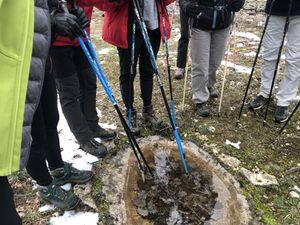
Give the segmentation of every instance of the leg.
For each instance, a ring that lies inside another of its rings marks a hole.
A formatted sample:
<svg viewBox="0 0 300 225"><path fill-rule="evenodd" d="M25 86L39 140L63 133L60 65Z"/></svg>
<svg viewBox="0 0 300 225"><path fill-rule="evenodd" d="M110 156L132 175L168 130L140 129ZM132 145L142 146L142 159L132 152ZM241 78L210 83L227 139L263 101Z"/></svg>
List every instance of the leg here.
<svg viewBox="0 0 300 225"><path fill-rule="evenodd" d="M57 129L58 119L59 121L59 115L57 107L57 94L56 90L54 77L47 65L46 69L41 98L41 102L45 127L46 135L47 146L45 146L45 152L48 163L49 169L52 170L63 167L64 163L63 163L60 151L61 151Z"/></svg>
<svg viewBox="0 0 300 225"><path fill-rule="evenodd" d="M96 101L97 81L96 76L91 67L84 53L80 47L74 47L74 51L75 55L74 60L78 73L80 89L82 92L81 97L81 101L82 111L89 126L92 131L94 131L97 129L99 120L96 109Z"/></svg>
<svg viewBox="0 0 300 225"><path fill-rule="evenodd" d="M131 63L132 41L132 29L129 24L128 35L128 42L129 44L127 49L118 48L119 59L120 69L120 86L122 98L125 106L127 110L131 108L131 109L135 108L133 107L134 99L134 80L136 73L136 66L142 42L141 41L137 36L138 30L136 31L135 44L135 54L134 59L133 78L131 72L130 74ZM129 87L131 87L131 90L129 90Z"/></svg>
<svg viewBox="0 0 300 225"><path fill-rule="evenodd" d="M285 107L289 106L290 102L295 98L297 94L300 77L300 38L299 34L300 26L300 16L290 17L290 23L288 31L287 41L286 62L285 67L284 78L280 85L279 91L277 95L277 105Z"/></svg>
<svg viewBox="0 0 300 225"><path fill-rule="evenodd" d="M262 68L261 80L261 84L260 91L259 95L263 96L264 98L268 98L269 96L271 86L274 73L279 50L283 35L283 31L285 22L285 17L273 16L271 16L269 22L264 39L263 46L264 46L263 55L263 60L264 60Z"/></svg>
<svg viewBox="0 0 300 225"><path fill-rule="evenodd" d="M45 155L46 143L47 143L46 138L46 134L44 120L43 111L41 103L40 103L34 115L32 123L32 131L31 129L32 140L31 149L29 159L26 167L27 171L32 178L37 181L38 184L42 186L47 186L51 184L52 180L52 178L49 173L46 163Z"/></svg>
<svg viewBox="0 0 300 225"><path fill-rule="evenodd" d="M74 51L73 47L52 47L51 52L51 57L53 61L55 74L56 78L57 87L63 112L66 118L70 128L72 132L80 144L84 144L93 138L93 134L89 127L81 108L80 99L80 88L78 76L77 69L74 63Z"/></svg>
<svg viewBox="0 0 300 225"><path fill-rule="evenodd" d="M0 192L1 196L0 207L0 211L1 225L21 225L22 223L20 218L16 210L16 209L13 196L13 192L7 179L7 177L0 177Z"/></svg>
<svg viewBox="0 0 300 225"><path fill-rule="evenodd" d="M230 29L230 27L227 28L222 30L214 31L212 34L211 42L210 47L209 71L208 89L209 88L213 89L216 82L216 72L219 67L221 63L225 53L228 36Z"/></svg>
<svg viewBox="0 0 300 225"><path fill-rule="evenodd" d="M154 72L155 72L151 62L150 56L147 49L145 44L143 42L143 46L141 50L139 65L140 75L140 82L141 94L143 101L143 103L144 107L151 106L152 104L153 79ZM155 55L155 60L156 58L159 50L161 37L159 29L155 29L157 30L149 31L148 29L148 32L154 55ZM141 35L139 32L138 37L143 40Z"/></svg>
<svg viewBox="0 0 300 225"><path fill-rule="evenodd" d="M181 9L180 10L180 38L178 42L177 57L177 67L180 68L184 68L186 67L187 55L189 39L189 30L188 17L183 13Z"/></svg>
<svg viewBox="0 0 300 225"><path fill-rule="evenodd" d="M207 31L203 31L199 29L191 29L191 47L192 69L192 81L193 99L194 103L199 104L207 102L209 97L208 85L208 81L209 65L210 52L211 32Z"/></svg>

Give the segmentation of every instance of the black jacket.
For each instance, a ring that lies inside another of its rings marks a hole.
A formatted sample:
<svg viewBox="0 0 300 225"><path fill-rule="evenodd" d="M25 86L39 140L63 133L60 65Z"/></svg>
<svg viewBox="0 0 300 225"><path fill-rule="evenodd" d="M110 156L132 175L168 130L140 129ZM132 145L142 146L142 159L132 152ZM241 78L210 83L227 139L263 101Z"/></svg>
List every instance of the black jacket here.
<svg viewBox="0 0 300 225"><path fill-rule="evenodd" d="M22 143L21 168L25 167L29 156L29 151L31 143L31 123L40 98L44 76L45 65L50 45L50 38L51 34L50 25L50 18L48 10L47 0L35 0L34 27L34 39L29 79L27 89L26 102L24 116L22 136Z"/></svg>
<svg viewBox="0 0 300 225"><path fill-rule="evenodd" d="M287 16L290 0L275 0L273 8L271 12L271 15L282 16ZM300 0L293 0L292 10L291 12L291 16L299 16L300 14ZM269 14L270 12L271 5L273 0L267 0L266 9L265 7L265 12Z"/></svg>
<svg viewBox="0 0 300 225"><path fill-rule="evenodd" d="M186 15L190 17L190 25L195 28L205 30L217 30L224 29L228 27L232 24L234 17L234 12L239 11L243 6L246 0L230 0L232 1L226 0L180 0L179 3L182 10ZM192 15L188 12L192 5L196 5L194 4L197 3L199 11L198 15Z"/></svg>

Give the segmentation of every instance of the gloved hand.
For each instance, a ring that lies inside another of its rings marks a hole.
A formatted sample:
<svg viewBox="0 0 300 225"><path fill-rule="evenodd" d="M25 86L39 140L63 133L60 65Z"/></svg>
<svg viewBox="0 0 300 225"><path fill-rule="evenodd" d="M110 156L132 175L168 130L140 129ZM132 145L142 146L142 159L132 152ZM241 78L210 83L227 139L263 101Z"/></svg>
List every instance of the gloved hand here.
<svg viewBox="0 0 300 225"><path fill-rule="evenodd" d="M79 36L84 36L84 34L81 28L80 24L77 19L77 17L71 14L67 13L53 13L55 14L51 14L51 24L53 27L53 31L62 36L66 36L73 40L74 39Z"/></svg>
<svg viewBox="0 0 300 225"><path fill-rule="evenodd" d="M185 14L186 12L187 16L192 17L198 16L201 11L201 9L198 3L193 1L194 2L191 2L187 5L185 9Z"/></svg>
<svg viewBox="0 0 300 225"><path fill-rule="evenodd" d="M228 0L228 9L234 12L237 12L241 10L245 3L245 0Z"/></svg>
<svg viewBox="0 0 300 225"><path fill-rule="evenodd" d="M86 15L82 8L78 8L76 9L70 9L69 12L77 17L77 19L81 27L81 29L84 29L88 27L90 23L89 20Z"/></svg>

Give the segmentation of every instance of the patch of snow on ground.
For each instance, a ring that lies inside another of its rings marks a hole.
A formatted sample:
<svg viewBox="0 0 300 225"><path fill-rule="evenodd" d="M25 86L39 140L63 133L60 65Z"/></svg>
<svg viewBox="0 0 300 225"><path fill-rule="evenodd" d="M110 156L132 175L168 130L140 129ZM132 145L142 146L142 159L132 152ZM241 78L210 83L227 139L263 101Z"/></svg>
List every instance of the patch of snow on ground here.
<svg viewBox="0 0 300 225"><path fill-rule="evenodd" d="M54 205L45 205L39 208L39 212L42 213L54 210L55 209Z"/></svg>
<svg viewBox="0 0 300 225"><path fill-rule="evenodd" d="M253 33L249 32L236 32L236 36L245 38L256 41L260 41L260 37L259 37Z"/></svg>
<svg viewBox="0 0 300 225"><path fill-rule="evenodd" d="M102 128L107 129L116 130L117 128L118 127L114 124L103 123L99 123L99 124Z"/></svg>
<svg viewBox="0 0 300 225"><path fill-rule="evenodd" d="M97 213L85 212L66 211L63 215L63 216L56 217L52 217L50 220L50 224L53 225L97 225L98 219L98 215Z"/></svg>
<svg viewBox="0 0 300 225"><path fill-rule="evenodd" d="M227 62L227 67L231 68L235 68L235 70L237 73L241 73L250 74L251 72L251 68L238 65L233 64L235 63ZM226 63L223 59L222 64L224 67Z"/></svg>
<svg viewBox="0 0 300 225"><path fill-rule="evenodd" d="M109 53L110 49L108 48L103 48L105 49L101 49L99 52L100 55L104 55Z"/></svg>
<svg viewBox="0 0 300 225"><path fill-rule="evenodd" d="M225 144L228 145L230 145L238 149L240 149L240 146L241 142L239 141L236 143L230 141L226 139L226 140Z"/></svg>

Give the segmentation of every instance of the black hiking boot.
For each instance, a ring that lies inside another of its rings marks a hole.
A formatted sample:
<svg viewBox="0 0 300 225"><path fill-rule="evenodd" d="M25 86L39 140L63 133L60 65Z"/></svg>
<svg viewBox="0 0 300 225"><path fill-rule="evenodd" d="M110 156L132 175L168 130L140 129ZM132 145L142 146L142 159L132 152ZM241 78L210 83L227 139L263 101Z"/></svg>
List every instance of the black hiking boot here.
<svg viewBox="0 0 300 225"><path fill-rule="evenodd" d="M286 122L289 116L289 114L288 107L278 106L277 107L275 113L274 119L276 123L281 123Z"/></svg>
<svg viewBox="0 0 300 225"><path fill-rule="evenodd" d="M64 167L55 169L55 170L50 171L50 173L52 176L56 184L63 185L67 183L79 184L83 184L91 180L92 176L93 175L91 171L81 171L71 166L71 164L69 163L64 162Z"/></svg>
<svg viewBox="0 0 300 225"><path fill-rule="evenodd" d="M205 102L203 103L197 103L196 106L196 111L199 116L204 117L208 117L210 115L208 107L207 108L207 103Z"/></svg>
<svg viewBox="0 0 300 225"><path fill-rule="evenodd" d="M115 139L117 135L115 131L110 131L103 128L99 125L96 130L95 132L94 130L94 137L99 137L101 140L106 141L111 141Z"/></svg>
<svg viewBox="0 0 300 225"><path fill-rule="evenodd" d="M125 119L129 128L130 128L130 130L134 136L140 136L140 129L138 125L137 118L137 113L135 109L134 108L131 112L131 121L129 121L129 112L127 111Z"/></svg>
<svg viewBox="0 0 300 225"><path fill-rule="evenodd" d="M269 100L261 95L258 95L253 101L249 103L248 108L250 110L255 111L261 109L267 102Z"/></svg>
<svg viewBox="0 0 300 225"><path fill-rule="evenodd" d="M143 108L143 119L146 125L152 128L157 131L163 129L163 123L162 119L156 117L155 113L153 109L152 105L144 107Z"/></svg>
<svg viewBox="0 0 300 225"><path fill-rule="evenodd" d="M218 98L219 95L218 91L213 87L209 87L211 88L208 88L210 94L210 98Z"/></svg>
<svg viewBox="0 0 300 225"><path fill-rule="evenodd" d="M79 204L80 200L73 192L66 191L62 189L60 185L55 183L54 179L53 181L50 185L46 186L39 186L38 190L40 197L46 201L51 203L52 204L56 207L62 210L71 210L73 209Z"/></svg>
<svg viewBox="0 0 300 225"><path fill-rule="evenodd" d="M100 143L93 138L91 140L85 143L80 145L80 148L87 153L88 153L95 156L99 158L102 158L106 156L108 152L106 146L101 143Z"/></svg>

